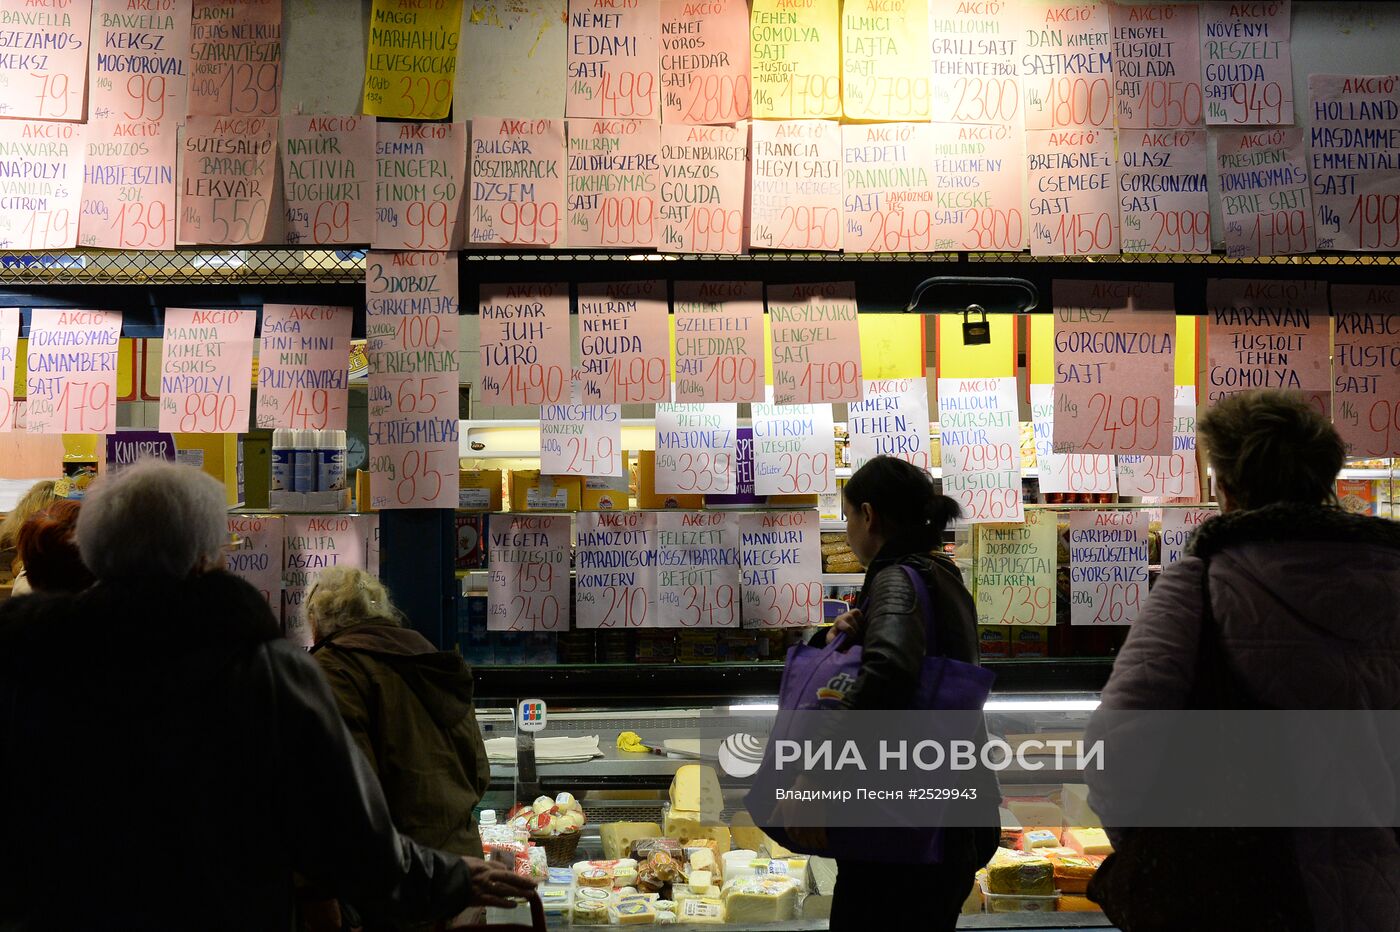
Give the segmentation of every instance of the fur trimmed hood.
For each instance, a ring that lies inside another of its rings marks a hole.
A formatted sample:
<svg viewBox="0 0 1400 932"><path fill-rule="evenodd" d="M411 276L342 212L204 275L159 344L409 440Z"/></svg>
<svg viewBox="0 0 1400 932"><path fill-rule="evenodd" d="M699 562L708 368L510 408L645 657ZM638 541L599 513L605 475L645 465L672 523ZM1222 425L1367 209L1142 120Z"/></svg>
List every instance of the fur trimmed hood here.
<svg viewBox="0 0 1400 932"><path fill-rule="evenodd" d="M1206 558L1235 545L1249 543L1337 542L1400 550L1400 522L1350 513L1335 507L1283 502L1256 509L1225 513L1203 523L1186 547L1186 554Z"/></svg>

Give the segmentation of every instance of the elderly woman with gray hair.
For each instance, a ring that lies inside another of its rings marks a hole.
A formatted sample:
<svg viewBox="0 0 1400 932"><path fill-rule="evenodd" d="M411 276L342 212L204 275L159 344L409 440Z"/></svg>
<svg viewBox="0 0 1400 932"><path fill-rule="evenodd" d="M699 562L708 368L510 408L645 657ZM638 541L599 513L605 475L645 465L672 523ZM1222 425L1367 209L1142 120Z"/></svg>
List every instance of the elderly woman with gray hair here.
<svg viewBox="0 0 1400 932"><path fill-rule="evenodd" d="M0 915L26 929L243 930L291 927L294 871L320 888L417 919L448 918L470 905L506 905L534 885L485 863L421 846L396 830L374 774L346 731L323 679L310 658L280 637L279 624L255 589L221 569L228 540L224 491L219 482L191 467L151 461L96 482L81 511L75 535L83 559L98 581L81 593L32 596L0 604L0 837Z"/></svg>

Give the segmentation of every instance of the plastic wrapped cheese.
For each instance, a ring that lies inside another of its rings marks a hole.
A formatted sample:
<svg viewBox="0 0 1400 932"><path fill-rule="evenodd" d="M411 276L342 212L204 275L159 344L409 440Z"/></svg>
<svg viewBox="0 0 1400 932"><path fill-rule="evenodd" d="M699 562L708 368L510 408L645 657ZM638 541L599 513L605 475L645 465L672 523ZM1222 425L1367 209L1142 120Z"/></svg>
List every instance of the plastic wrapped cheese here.
<svg viewBox="0 0 1400 932"><path fill-rule="evenodd" d="M620 859L628 857L635 842L644 839L662 836L662 829L659 824L646 822L619 822L602 825L599 831L604 857L610 859Z"/></svg>
<svg viewBox="0 0 1400 932"><path fill-rule="evenodd" d="M611 911L618 925L628 925L651 924L655 923L657 914L652 900L642 897L626 897L616 903Z"/></svg>
<svg viewBox="0 0 1400 932"><path fill-rule="evenodd" d="M1112 847L1104 830L1100 828L1086 827L1073 827L1065 830L1063 838L1064 844L1081 854L1106 855L1112 852Z"/></svg>
<svg viewBox="0 0 1400 932"><path fill-rule="evenodd" d="M1048 859L1024 852L1001 849L986 867L989 892L1004 895L1019 895L1048 896L1054 894L1053 865Z"/></svg>
<svg viewBox="0 0 1400 932"><path fill-rule="evenodd" d="M793 919L796 912L798 893L797 884L787 877L754 877L742 879L728 885L724 890L725 922L732 924L764 923Z"/></svg>
<svg viewBox="0 0 1400 932"><path fill-rule="evenodd" d="M1098 866L1083 857L1072 855L1052 858L1055 887L1063 893L1084 893Z"/></svg>
<svg viewBox="0 0 1400 932"><path fill-rule="evenodd" d="M1027 851L1038 848L1059 847L1058 833L1045 829L1036 829L1024 833L1022 837L1022 849Z"/></svg>
<svg viewBox="0 0 1400 932"><path fill-rule="evenodd" d="M1090 807L1088 802L1089 790L1086 784L1064 784L1061 793L1061 802L1066 826L1102 827L1100 820Z"/></svg>
<svg viewBox="0 0 1400 932"><path fill-rule="evenodd" d="M677 919L678 923L713 924L723 924L725 920L725 904L721 899L709 897L692 897L678 900L677 904L678 908Z"/></svg>
<svg viewBox="0 0 1400 932"><path fill-rule="evenodd" d="M590 900L576 900L571 911L571 920L573 925L602 926L611 925L607 904Z"/></svg>

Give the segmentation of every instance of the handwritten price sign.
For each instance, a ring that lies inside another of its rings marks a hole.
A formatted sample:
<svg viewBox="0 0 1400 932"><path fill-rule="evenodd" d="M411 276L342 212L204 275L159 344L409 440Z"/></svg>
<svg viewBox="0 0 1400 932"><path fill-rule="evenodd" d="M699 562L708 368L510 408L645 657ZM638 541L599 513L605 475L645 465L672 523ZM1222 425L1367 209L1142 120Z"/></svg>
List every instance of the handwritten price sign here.
<svg viewBox="0 0 1400 932"><path fill-rule="evenodd" d="M758 118L797 119L841 117L842 111L840 62L841 56L839 9L836 0L820 0L794 9L784 0L754 0L750 21L751 65L753 77L753 117Z"/></svg>
<svg viewBox="0 0 1400 932"><path fill-rule="evenodd" d="M1310 184L1302 129L1296 127L1253 132L1222 132L1217 135L1217 166L1221 191L1232 192L1221 199L1227 255L1234 257L1296 254L1314 251L1316 240Z"/></svg>
<svg viewBox="0 0 1400 932"><path fill-rule="evenodd" d="M652 513L580 512L577 517L576 582L576 626L580 629L629 629L658 626L656 550L656 515Z"/></svg>
<svg viewBox="0 0 1400 932"><path fill-rule="evenodd" d="M844 248L847 252L927 252L936 249L934 193L926 166L933 163L933 130L929 124L898 123L843 126L845 207Z"/></svg>
<svg viewBox="0 0 1400 932"><path fill-rule="evenodd" d="M1199 11L1195 4L1157 3L1138 6L1111 6L1114 31L1113 61L1119 128L1176 129L1204 126L1204 99L1201 85Z"/></svg>
<svg viewBox="0 0 1400 932"><path fill-rule="evenodd" d="M480 344L482 372L481 399L485 405L540 405L567 401L570 397L570 338L568 285L563 283L481 284L479 292Z"/></svg>
<svg viewBox="0 0 1400 932"><path fill-rule="evenodd" d="M238 433L248 429L254 330L257 314L251 310L215 310L168 308L166 314L162 352L159 430L172 433Z"/></svg>
<svg viewBox="0 0 1400 932"><path fill-rule="evenodd" d="M564 244L566 224L564 123L557 120L525 120L479 117L472 122L471 173L472 180L468 230L469 242L504 245L532 245L550 247Z"/></svg>
<svg viewBox="0 0 1400 932"><path fill-rule="evenodd" d="M287 515L283 523L285 534L280 551L283 558L282 614L285 626L284 637L300 646L310 647L313 642L310 626L305 616L304 601L320 568L339 565L367 569L368 538L375 521L370 516L322 515Z"/></svg>
<svg viewBox="0 0 1400 932"><path fill-rule="evenodd" d="M579 389L584 400L611 403L663 402L670 398L668 312L665 281L642 281L580 286L578 300L580 343L580 365L583 377Z"/></svg>
<svg viewBox="0 0 1400 932"><path fill-rule="evenodd" d="M1118 218L1116 140L1115 133L1097 129L1026 132L1028 197L1032 255L1064 256L1118 253L1120 246Z"/></svg>
<svg viewBox="0 0 1400 932"><path fill-rule="evenodd" d="M374 234L374 202L376 122L359 116L320 116L288 115L282 118L282 155L285 214L288 243L312 245L339 245L370 242Z"/></svg>
<svg viewBox="0 0 1400 932"><path fill-rule="evenodd" d="M662 150L660 199L662 228L659 251L672 253L737 254L744 251L744 185L747 163L747 130L728 126L690 126L664 123L661 129Z"/></svg>
<svg viewBox="0 0 1400 932"><path fill-rule="evenodd" d="M11 178L23 178L23 197L10 197L0 215L0 246L6 249L66 249L75 247L79 225L79 212L84 181L83 166L86 126L78 124L0 119L0 164Z"/></svg>
<svg viewBox="0 0 1400 932"><path fill-rule="evenodd" d="M991 379L938 379L939 419L944 493L960 501L968 523L1018 523L1024 519L1021 490L1018 407L1014 377Z"/></svg>
<svg viewBox="0 0 1400 932"><path fill-rule="evenodd" d="M835 490L834 452L829 435L834 429L830 405L786 405L753 404L752 410L755 480L755 490L758 495L794 495L825 494Z"/></svg>
<svg viewBox="0 0 1400 932"><path fill-rule="evenodd" d="M764 321L762 284L758 282L676 282L674 304L676 372L675 377L675 396L679 403L725 403L762 401L764 397Z"/></svg>
<svg viewBox="0 0 1400 932"><path fill-rule="evenodd" d="M1048 626L1055 623L1057 525L1055 512L1043 511L1026 512L1024 525L979 527L974 576L979 624Z"/></svg>
<svg viewBox="0 0 1400 932"><path fill-rule="evenodd" d="M569 590L570 515L511 515L491 522L489 529L491 568L488 578L488 631L563 631L569 627Z"/></svg>
<svg viewBox="0 0 1400 932"><path fill-rule="evenodd" d="M688 0L661 0L661 61L662 121L695 124L731 123L749 118L751 111L750 51L748 45L749 12L746 0L714 0L700 6Z"/></svg>
<svg viewBox="0 0 1400 932"><path fill-rule="evenodd" d="M656 453L655 490L664 494L731 494L734 490L737 450L737 406L730 404L701 405L663 404L656 407Z"/></svg>
<svg viewBox="0 0 1400 932"><path fill-rule="evenodd" d="M8 432L16 429L14 391L18 332L20 319L20 309L16 307L0 307L0 432Z"/></svg>
<svg viewBox="0 0 1400 932"><path fill-rule="evenodd" d="M816 626L822 622L822 587L818 581L821 571L820 519L815 510L741 515L742 579L742 616L745 627L771 628Z"/></svg>
<svg viewBox="0 0 1400 932"><path fill-rule="evenodd" d="M280 112L282 4L277 0L194 0L191 31L189 116L275 116Z"/></svg>
<svg viewBox="0 0 1400 932"><path fill-rule="evenodd" d="M117 359L121 325L120 312L47 309L32 309L27 358L27 430L32 433L109 433L115 431Z"/></svg>
<svg viewBox="0 0 1400 932"><path fill-rule="evenodd" d="M541 470L545 475L621 476L623 472L621 445L621 407L613 405L569 404L571 405L542 405L540 422Z"/></svg>
<svg viewBox="0 0 1400 932"><path fill-rule="evenodd" d="M1400 75L1316 75L1309 75L1310 107L1315 127L1311 135L1312 192L1317 214L1318 249L1369 251L1400 249L1400 182L1393 172L1380 168L1400 157L1400 146L1395 143L1400 126Z"/></svg>
<svg viewBox="0 0 1400 932"><path fill-rule="evenodd" d="M609 0L568 0L569 40L567 55L567 76L566 113L568 117L603 117L657 119L660 105L660 51L658 35L660 27L660 5L656 1L619 5Z"/></svg>
<svg viewBox="0 0 1400 932"><path fill-rule="evenodd" d="M1347 446L1348 455L1362 457L1400 457L1400 288L1359 285L1335 285L1332 289L1333 304L1337 309L1335 320L1334 375L1335 402L1334 423Z"/></svg>
<svg viewBox="0 0 1400 932"><path fill-rule="evenodd" d="M757 121L752 126L750 185L751 193L749 245L765 248L816 251L833 251L841 249L843 198L841 125L833 121L801 120L797 121Z"/></svg>
<svg viewBox="0 0 1400 932"><path fill-rule="evenodd" d="M458 227L465 191L467 125L460 123L397 123L381 121L376 124L377 152L374 246L380 249L439 251L451 249L458 241Z"/></svg>
<svg viewBox="0 0 1400 932"><path fill-rule="evenodd" d="M1266 125L1289 124L1294 121L1291 56L1291 8L1288 2L1242 4L1214 1L1203 4L1201 38L1205 80L1206 122L1211 125Z"/></svg>
<svg viewBox="0 0 1400 932"><path fill-rule="evenodd" d="M284 517L274 515L249 516L245 515L231 516L227 519L230 538L238 542L233 549L225 553L225 569L248 582L261 593L274 611L280 614L282 603L282 565L284 538Z"/></svg>
<svg viewBox="0 0 1400 932"><path fill-rule="evenodd" d="M1053 441L1054 385L1037 383L1030 386L1031 411L1037 460L1039 489L1045 493L1113 493L1119 491L1113 456L1057 453Z"/></svg>
<svg viewBox="0 0 1400 932"><path fill-rule="evenodd" d="M1049 0L1039 0L1024 14L1036 25L1023 31L1023 47L1028 51L1020 72L1024 75L1026 129L1049 130L1091 127L1112 131L1114 124L1114 104L1112 74L1111 18L1108 4L1087 5ZM1062 53L1071 46L1076 54Z"/></svg>
<svg viewBox="0 0 1400 932"><path fill-rule="evenodd" d="M861 401L860 348L854 282L806 285L773 285L767 290L773 347L774 398L777 405L854 401Z"/></svg>
<svg viewBox="0 0 1400 932"><path fill-rule="evenodd" d="M1071 623L1075 625L1128 625L1137 619L1148 592L1148 514L1143 511L1077 512L1070 515L1070 535Z"/></svg>
<svg viewBox="0 0 1400 932"><path fill-rule="evenodd" d="M739 516L735 514L662 512L657 515L659 627L691 628L739 627L740 623L740 539Z"/></svg>

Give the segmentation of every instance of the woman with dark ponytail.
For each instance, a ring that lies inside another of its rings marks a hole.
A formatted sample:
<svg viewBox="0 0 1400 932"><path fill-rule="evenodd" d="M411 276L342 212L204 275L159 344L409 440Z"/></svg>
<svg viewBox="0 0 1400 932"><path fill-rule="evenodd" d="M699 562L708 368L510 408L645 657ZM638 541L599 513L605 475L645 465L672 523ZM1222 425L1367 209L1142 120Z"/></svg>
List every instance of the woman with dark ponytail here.
<svg viewBox="0 0 1400 932"><path fill-rule="evenodd" d="M938 493L926 471L902 460L880 455L857 470L843 489L847 539L852 551L867 568L860 608L840 617L827 637L831 641L840 629L864 650L859 674L841 704L852 711L911 709L929 644L925 632L925 610L903 565L917 569L931 600L935 653L968 663L978 663L975 604L954 562L941 554L946 526L962 514L958 502ZM830 927L834 931L862 928L954 929L960 908L971 889L975 873L995 852L998 838L995 777L985 773L981 781L988 821L977 828L948 827L943 832L943 857L939 863L908 865L900 869L902 878L920 897L877 899L869 894L887 884L891 865L840 859Z"/></svg>

